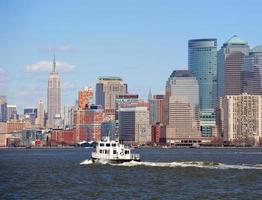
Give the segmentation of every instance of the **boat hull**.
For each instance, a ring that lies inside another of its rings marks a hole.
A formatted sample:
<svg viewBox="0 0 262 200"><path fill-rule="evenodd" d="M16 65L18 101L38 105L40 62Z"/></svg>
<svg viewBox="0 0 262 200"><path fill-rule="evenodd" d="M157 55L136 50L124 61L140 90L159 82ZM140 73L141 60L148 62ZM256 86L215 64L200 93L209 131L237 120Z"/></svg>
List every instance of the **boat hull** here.
<svg viewBox="0 0 262 200"><path fill-rule="evenodd" d="M112 164L121 164L121 163L133 161L140 162L140 159L98 159L100 158L91 157L93 163L96 163L100 161L101 160L101 161L105 161Z"/></svg>

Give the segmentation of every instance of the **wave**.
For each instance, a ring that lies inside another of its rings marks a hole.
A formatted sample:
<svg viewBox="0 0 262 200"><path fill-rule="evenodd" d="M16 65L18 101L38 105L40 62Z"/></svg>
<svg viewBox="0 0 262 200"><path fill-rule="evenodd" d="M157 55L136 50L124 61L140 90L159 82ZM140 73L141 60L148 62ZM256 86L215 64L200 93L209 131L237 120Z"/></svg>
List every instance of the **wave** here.
<svg viewBox="0 0 262 200"><path fill-rule="evenodd" d="M239 170L251 169L262 170L262 164L258 164L254 165L243 164L239 165L240 164L233 165L216 162L193 161L177 162L140 162L134 161L126 162L118 164L113 164L105 160L101 160L97 163L100 164L108 164L114 166L133 167L137 166L156 167L169 167L174 168L179 167L183 168L192 167L198 168L217 169L241 169ZM80 165L88 165L93 164L92 160L86 160L82 162L81 161Z"/></svg>

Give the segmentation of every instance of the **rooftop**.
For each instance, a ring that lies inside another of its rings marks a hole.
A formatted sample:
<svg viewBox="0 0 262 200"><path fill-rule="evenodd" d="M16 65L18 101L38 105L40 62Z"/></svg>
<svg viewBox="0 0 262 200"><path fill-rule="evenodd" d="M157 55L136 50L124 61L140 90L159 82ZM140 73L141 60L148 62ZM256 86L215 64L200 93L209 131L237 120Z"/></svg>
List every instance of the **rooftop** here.
<svg viewBox="0 0 262 200"><path fill-rule="evenodd" d="M236 35L233 36L226 42L223 44L239 45L246 45L247 43L247 42L243 40Z"/></svg>
<svg viewBox="0 0 262 200"><path fill-rule="evenodd" d="M193 77L193 75L190 71L186 70L174 70L170 76L171 77Z"/></svg>
<svg viewBox="0 0 262 200"><path fill-rule="evenodd" d="M122 81L123 79L119 77L109 76L102 76L97 79L102 80L118 80Z"/></svg>
<svg viewBox="0 0 262 200"><path fill-rule="evenodd" d="M251 48L250 53L262 53L262 45L257 45L259 46L255 46L252 50Z"/></svg>

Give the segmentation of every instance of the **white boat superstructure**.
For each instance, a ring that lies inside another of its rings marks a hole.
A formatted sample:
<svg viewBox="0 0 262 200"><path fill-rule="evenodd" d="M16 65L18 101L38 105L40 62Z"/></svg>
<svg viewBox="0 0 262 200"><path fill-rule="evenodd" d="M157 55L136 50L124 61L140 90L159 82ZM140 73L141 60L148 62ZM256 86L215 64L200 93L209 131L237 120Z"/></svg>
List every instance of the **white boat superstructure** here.
<svg viewBox="0 0 262 200"><path fill-rule="evenodd" d="M131 149L119 143L119 141L114 140L110 140L108 137L98 142L98 143L94 152L92 152L91 157L92 161L95 162L100 160L101 161L107 161L113 163L120 163L132 161L140 161L140 155L138 154L133 154L131 153Z"/></svg>

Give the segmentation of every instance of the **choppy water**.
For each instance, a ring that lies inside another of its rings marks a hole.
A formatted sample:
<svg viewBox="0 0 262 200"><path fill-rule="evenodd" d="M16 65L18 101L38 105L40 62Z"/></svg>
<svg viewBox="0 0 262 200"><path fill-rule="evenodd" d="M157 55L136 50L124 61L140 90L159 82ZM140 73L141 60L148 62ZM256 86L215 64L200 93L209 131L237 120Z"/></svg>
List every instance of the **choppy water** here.
<svg viewBox="0 0 262 200"><path fill-rule="evenodd" d="M91 151L90 149L0 149L0 199L262 199L262 149L136 149L136 153L141 153L142 163L133 162L113 165L106 163L92 164L89 159Z"/></svg>

